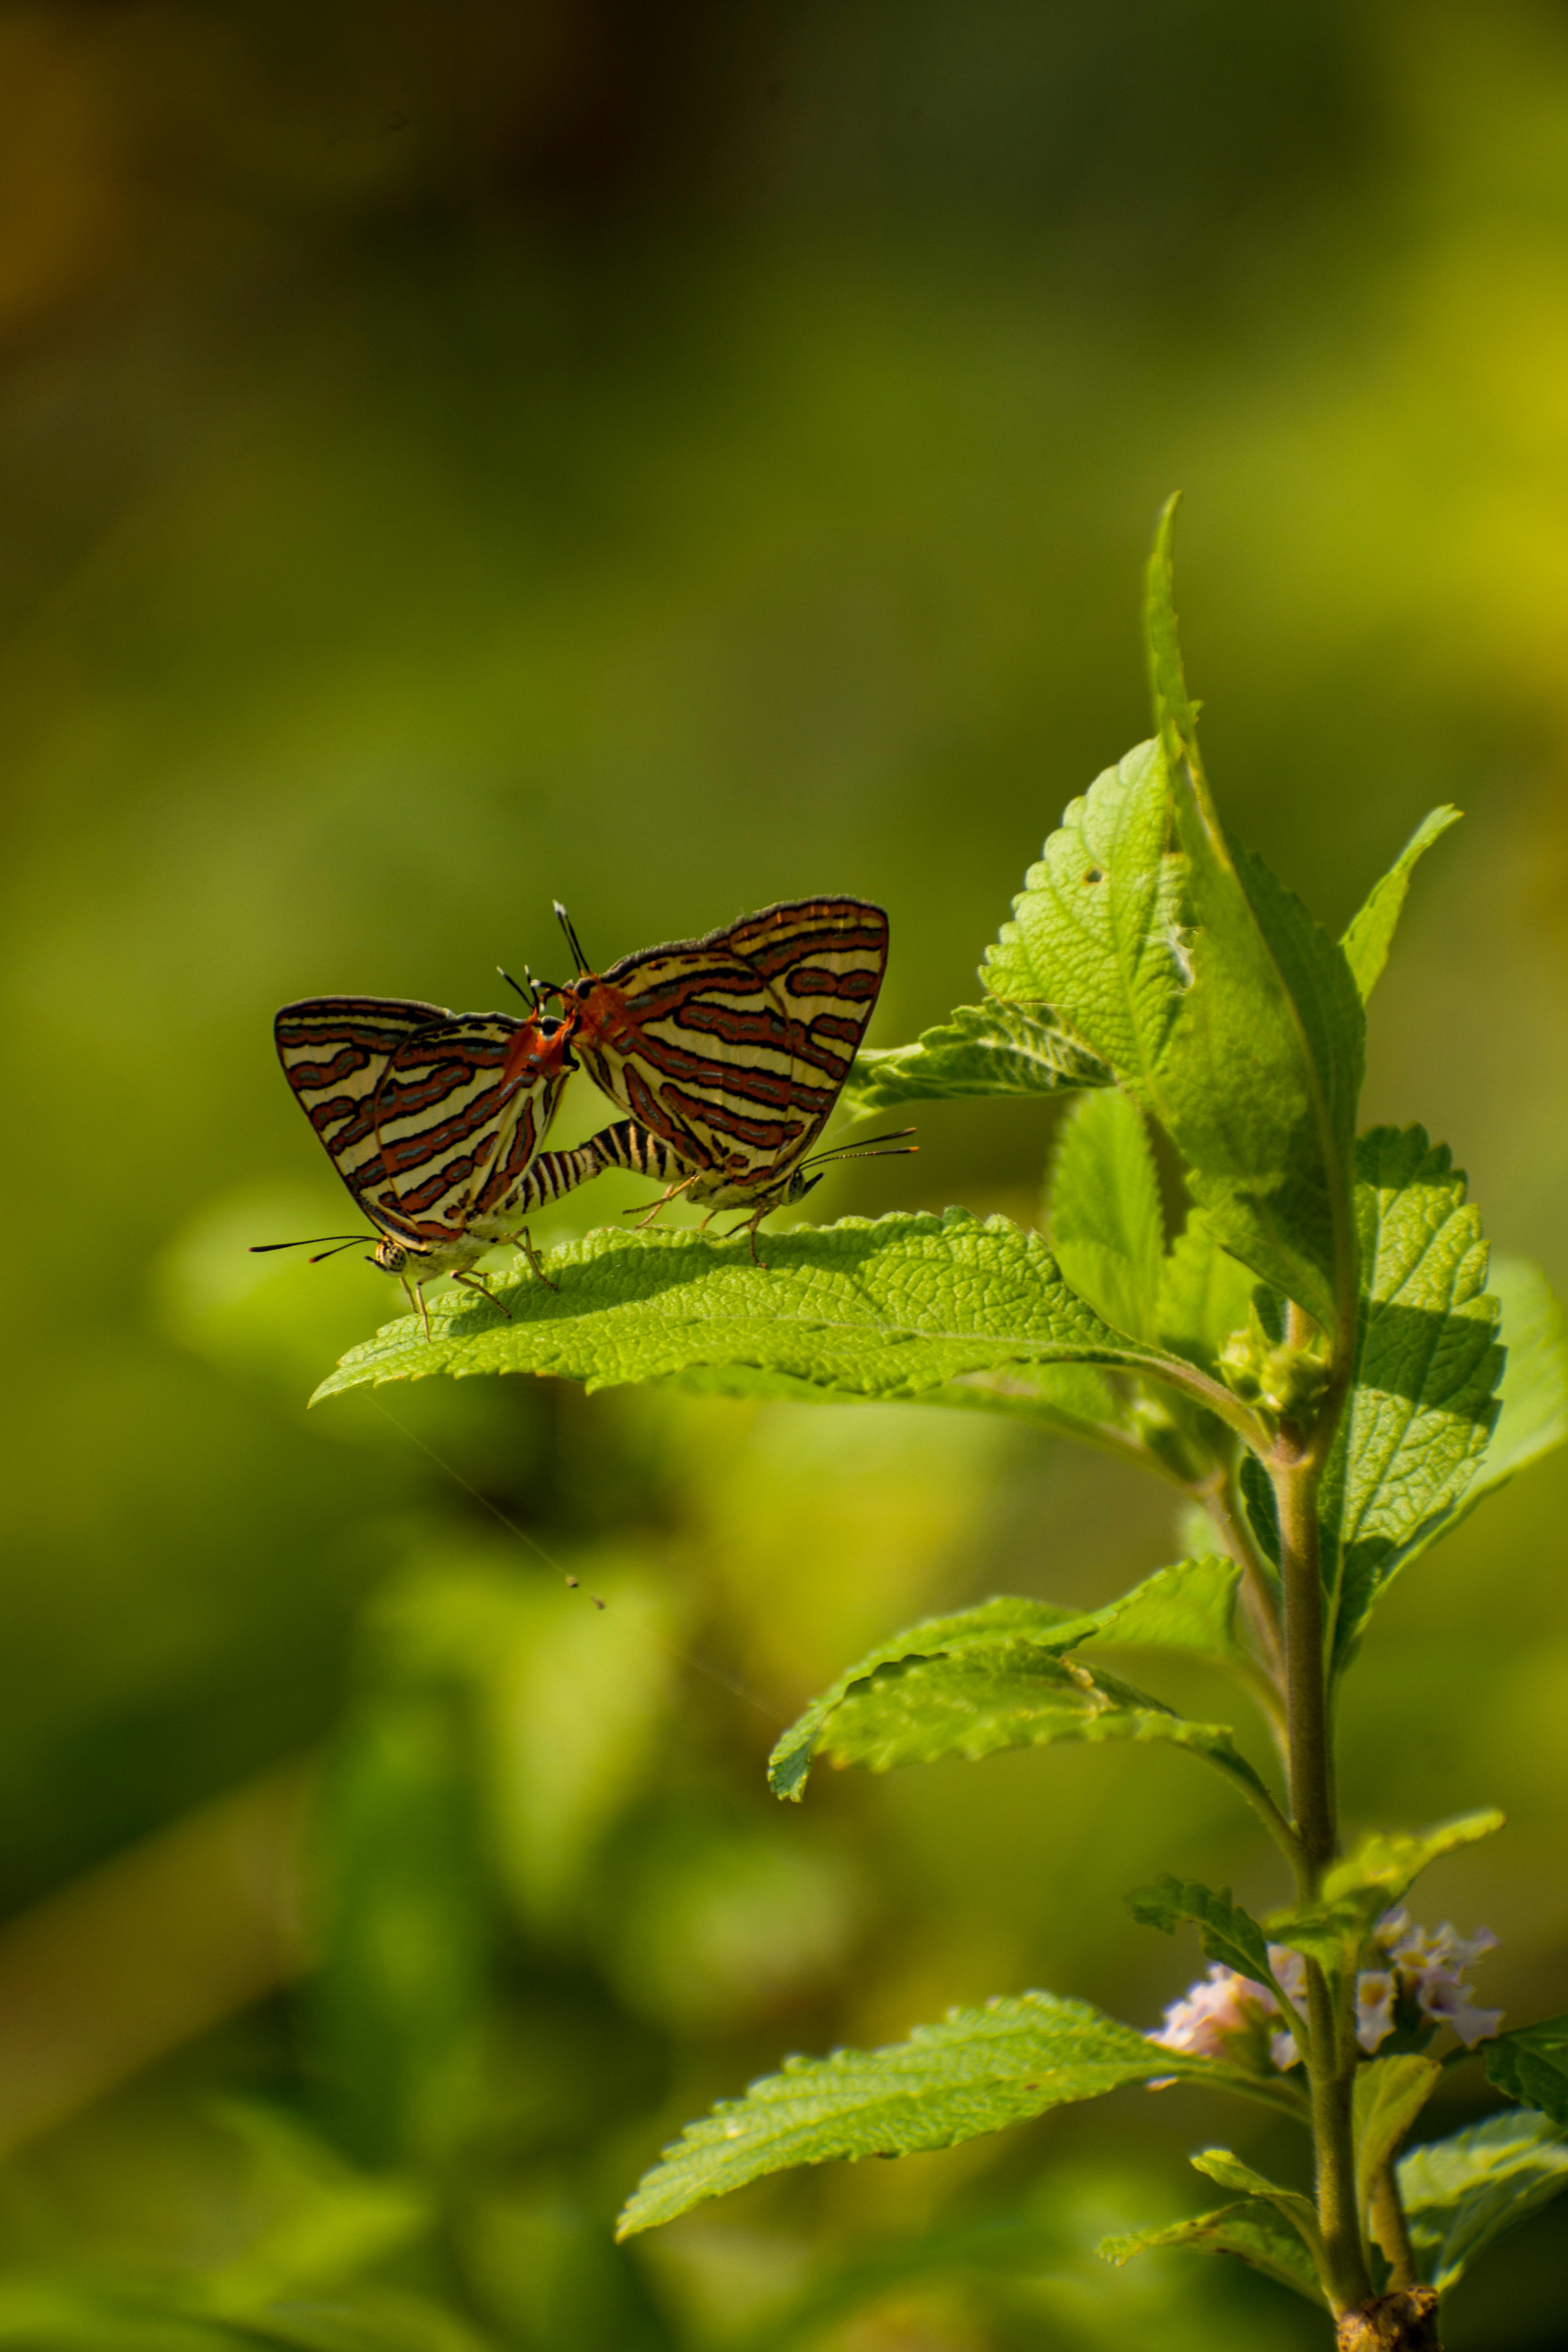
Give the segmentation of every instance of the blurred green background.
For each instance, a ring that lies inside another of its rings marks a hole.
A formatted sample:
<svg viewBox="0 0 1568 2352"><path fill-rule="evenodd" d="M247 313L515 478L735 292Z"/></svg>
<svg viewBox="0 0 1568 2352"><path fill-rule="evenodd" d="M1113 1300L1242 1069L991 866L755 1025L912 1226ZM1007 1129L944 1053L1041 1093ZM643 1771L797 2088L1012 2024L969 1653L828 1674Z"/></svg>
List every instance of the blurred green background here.
<svg viewBox="0 0 1568 2352"><path fill-rule="evenodd" d="M1184 2151L1239 2126L1185 2090L1120 2097L952 2154L767 2184L616 2256L608 2221L678 2123L794 2049L895 2036L950 2003L1037 1982L1152 2022L1196 1957L1127 1925L1121 1892L1168 1865L1268 1901L1274 1880L1247 1822L1177 1756L1065 1752L826 1786L782 1811L760 1769L780 1722L862 1646L920 1612L1006 1588L1093 1603L1173 1554L1166 1501L1116 1466L962 1416L475 1382L302 1409L314 1379L396 1303L353 1254L315 1269L244 1245L340 1227L346 1205L272 1059L274 1006L334 989L496 1004L495 962L556 970L555 894L601 961L803 890L858 890L889 907L895 949L874 1041L890 1045L972 995L976 958L1063 803L1145 731L1137 574L1159 499L1186 489L1178 584L1215 779L1230 821L1336 926L1428 805L1457 799L1468 821L1429 861L1375 1007L1368 1118L1423 1119L1469 1169L1494 1238L1568 1282L1568 8L1504 0L901 0L121 4L0 8L0 656L8 1287L0 1789L0 2342L657 2352L787 2344L846 2352L1307 2344L1310 2315L1261 2280L1187 2256L1110 2273L1089 2252L1102 2231L1198 2208ZM1517 2019L1562 2008L1568 1653L1560 1464L1505 1495L1404 1584L1379 1620L1347 1711L1347 1811L1398 1823L1500 1801L1510 1831L1435 1876L1426 1909L1503 1936L1481 1988ZM953 1202L1033 1215L1050 1121L1032 1107L932 1108L918 1159L845 1171L815 1197L824 1214ZM1453 2350L1567 2345L1568 2259L1550 2215L1455 2297ZM556 1214L552 1238L614 1216L641 1189L605 1180ZM1432 2130L1479 2111L1457 2087Z"/></svg>

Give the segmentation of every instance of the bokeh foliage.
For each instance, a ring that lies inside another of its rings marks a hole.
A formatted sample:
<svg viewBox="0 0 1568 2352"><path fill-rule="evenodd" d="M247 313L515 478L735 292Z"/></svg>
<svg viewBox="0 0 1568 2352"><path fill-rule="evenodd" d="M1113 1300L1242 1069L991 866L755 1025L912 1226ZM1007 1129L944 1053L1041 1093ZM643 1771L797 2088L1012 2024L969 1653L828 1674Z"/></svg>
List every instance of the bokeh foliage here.
<svg viewBox="0 0 1568 2352"><path fill-rule="evenodd" d="M1249 1894L1224 1791L1198 1832L1185 1759L1105 1750L823 1787L780 1813L762 1766L801 1700L897 1626L1000 1590L1099 1603L1174 1554L1161 1499L1118 1469L963 1417L479 1381L301 1410L312 1380L387 1308L379 1276L246 1259L247 1241L337 1228L343 1212L267 1047L276 1003L338 986L490 1003L496 959L552 968L552 895L606 956L806 888L856 888L890 907L895 954L876 1042L897 1043L973 996L967 959L1060 810L1144 726L1135 579L1157 499L1184 483L1184 621L1226 814L1337 929L1427 806L1466 807L1466 859L1427 858L1375 1007L1368 1118L1422 1119L1468 1170L1495 1241L1565 1280L1563 520L1568 499L1568 23L1555 6L916 5L387 8L142 5L0 11L3 892L12 1276L0 1860L14 1924L0 1945L0 2342L227 2342L283 2300L300 2343L1010 2347L1289 2341L1289 2299L1218 2265L1104 2271L1085 2252L1108 2231L1189 2206L1181 2156L1213 2126L1194 2092L1127 2093L998 2146L770 2185L631 2255L607 2252L608 2218L670 2126L793 2048L884 2042L949 2003L1039 1981L1152 2020L1184 1957L1125 1927L1118 1896L1169 1859L1181 1771L1184 1870ZM1391 1821L1500 1802L1510 1829L1433 1883L1444 1904L1504 1936L1487 1993L1519 2015L1555 2009L1568 1907L1554 1858L1568 1760L1560 1465L1504 1496L1390 1595L1350 1695L1348 1775ZM1026 1101L920 1109L921 1157L836 1176L823 1210L1035 1211L1052 1114ZM1454 2302L1455 2344L1552 2342L1562 2255L1522 2235L1505 2315ZM551 1234L611 1221L637 1189L605 1180Z"/></svg>

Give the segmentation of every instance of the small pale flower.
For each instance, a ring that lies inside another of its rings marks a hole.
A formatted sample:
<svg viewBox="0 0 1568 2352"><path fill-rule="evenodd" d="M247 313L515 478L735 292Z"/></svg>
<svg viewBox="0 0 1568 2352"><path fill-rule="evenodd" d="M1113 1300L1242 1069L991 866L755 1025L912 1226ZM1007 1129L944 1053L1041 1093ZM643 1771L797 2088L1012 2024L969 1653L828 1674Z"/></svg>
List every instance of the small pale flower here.
<svg viewBox="0 0 1568 2352"><path fill-rule="evenodd" d="M1305 2000L1306 1964L1303 1956L1292 1948L1278 1945L1268 1945L1268 1957L1276 1981L1293 2005L1299 2006Z"/></svg>
<svg viewBox="0 0 1568 2352"><path fill-rule="evenodd" d="M1369 2054L1374 2053L1394 2027L1394 2009L1398 1990L1398 1977L1391 1970L1364 1971L1357 1979L1357 2017L1356 2036L1359 2046Z"/></svg>
<svg viewBox="0 0 1568 2352"><path fill-rule="evenodd" d="M1272 2033L1269 2042L1269 2055L1272 2063L1283 2073L1299 2063L1300 2055L1294 2033L1287 2029Z"/></svg>
<svg viewBox="0 0 1568 2352"><path fill-rule="evenodd" d="M1258 2010L1272 2011L1278 2007L1271 1993L1261 1986L1218 1964L1182 1999L1166 2009L1162 2029L1147 2037L1163 2047L1199 2055L1223 2057L1226 2036L1247 2029Z"/></svg>
<svg viewBox="0 0 1568 2352"><path fill-rule="evenodd" d="M1494 2037L1500 2031L1505 2012L1500 2010L1487 2011L1473 2007L1467 1990L1448 1971L1434 1968L1426 1970L1416 1992L1422 2011L1436 2022L1447 2023L1468 2050L1474 2048L1479 2042Z"/></svg>

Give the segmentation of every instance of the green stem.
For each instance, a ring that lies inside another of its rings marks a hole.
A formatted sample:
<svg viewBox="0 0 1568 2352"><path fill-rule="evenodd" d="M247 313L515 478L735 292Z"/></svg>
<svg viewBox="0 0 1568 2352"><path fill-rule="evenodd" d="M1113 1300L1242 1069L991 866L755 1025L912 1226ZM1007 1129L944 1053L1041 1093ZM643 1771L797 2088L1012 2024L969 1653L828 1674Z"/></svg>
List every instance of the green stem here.
<svg viewBox="0 0 1568 2352"><path fill-rule="evenodd" d="M1301 1860L1301 1896L1310 1902L1337 1850L1338 1835L1325 1652L1325 1617L1318 1507L1319 1488L1349 1382L1348 1359L1343 1349L1310 1431L1283 1422L1269 1465L1279 1525L1290 1804ZM1366 2305L1373 2295L1356 2191L1352 2095L1356 2051L1323 1968L1310 1958L1306 1964L1308 2046L1304 2052L1312 2110L1319 2219L1324 2243L1323 2283L1336 2314L1346 2315ZM1289 1337L1299 1346L1306 1339L1305 1318L1292 1307Z"/></svg>
<svg viewBox="0 0 1568 2352"><path fill-rule="evenodd" d="M1371 2199L1372 2234L1390 2264L1389 2286L1394 2289L1407 2288L1415 2283L1415 2259L1392 2158L1378 2173L1373 2182Z"/></svg>

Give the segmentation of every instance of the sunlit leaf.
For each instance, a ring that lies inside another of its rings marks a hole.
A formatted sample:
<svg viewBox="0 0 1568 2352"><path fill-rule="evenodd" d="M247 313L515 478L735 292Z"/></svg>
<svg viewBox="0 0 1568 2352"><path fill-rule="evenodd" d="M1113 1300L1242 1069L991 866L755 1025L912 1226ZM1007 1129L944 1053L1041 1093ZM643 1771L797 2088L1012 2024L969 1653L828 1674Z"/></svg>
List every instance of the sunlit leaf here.
<svg viewBox="0 0 1568 2352"><path fill-rule="evenodd" d="M1083 1097L1059 1128L1047 1196L1047 1228L1056 1261L1068 1283L1111 1327L1142 1339L1153 1339L1164 1246L1163 1217L1154 1163L1142 1115L1123 1093L1110 1089Z"/></svg>
<svg viewBox="0 0 1568 2352"><path fill-rule="evenodd" d="M1089 1642L1197 1651L1201 1654L1233 1654L1230 1620L1238 1572L1228 1561L1203 1559L1175 1563L1102 1609L1084 1613L1026 1599L1002 1597L953 1615L922 1622L881 1643L838 1677L782 1737L769 1763L770 1782L781 1797L800 1798L815 1758L879 1769L956 1756L973 1759L1005 1748L1075 1741L1166 1739L1193 1748L1254 1788L1260 1785L1221 1727L1194 1725L1114 1678L1063 1664L1067 1653Z"/></svg>
<svg viewBox="0 0 1568 2352"><path fill-rule="evenodd" d="M1344 954L1258 859L1228 838L1210 796L1197 750L1196 718L1184 684L1173 598L1171 552L1175 501L1164 512L1148 572L1146 627L1157 723L1173 793L1176 837L1186 857L1184 922L1189 979L1146 1099L1183 1155L1189 1184L1215 1238L1330 1329L1345 1282L1352 1150L1364 1049L1364 1016Z"/></svg>
<svg viewBox="0 0 1568 2352"><path fill-rule="evenodd" d="M983 967L982 979L992 994L1005 1001L1045 1002L1093 1055L1129 1083L1142 1082L1160 1060L1185 979L1181 947L1182 859L1170 844L1170 795L1159 744L1152 740L1137 747L1065 809L1060 827L1049 836Z"/></svg>
<svg viewBox="0 0 1568 2352"><path fill-rule="evenodd" d="M1419 2276L1441 2293L1453 2285L1480 2252L1568 2188L1568 2145L1547 2116L1510 2109L1444 2140L1416 2147L1399 2160L1397 2179Z"/></svg>
<svg viewBox="0 0 1568 2352"><path fill-rule="evenodd" d="M1219 1245L1198 1211L1194 1211L1168 1252L1162 1267L1157 1297L1155 1327L1163 1346L1212 1370L1226 1339L1246 1324L1256 1277L1237 1258Z"/></svg>
<svg viewBox="0 0 1568 2352"><path fill-rule="evenodd" d="M906 2042L870 2052L841 2050L824 2059L797 2057L691 2126L643 2180L621 2216L621 2236L669 2221L693 2205L791 2166L945 2147L1131 2083L1173 2075L1258 2095L1268 2087L1237 2067L1165 2050L1084 2002L1032 1992L989 2002L983 2010L954 2010L942 2022L917 2028Z"/></svg>
<svg viewBox="0 0 1568 2352"><path fill-rule="evenodd" d="M1325 1574L1333 1596L1333 1656L1341 1669L1349 1659L1378 1600L1405 1563L1452 1519L1491 1437L1497 1410L1492 1398L1502 1368L1495 1300L1486 1295L1487 1255L1479 1219L1446 1148L1431 1146L1422 1129L1372 1130L1358 1145L1355 1200L1363 1297L1353 1385L1323 1484L1319 1507L1325 1533Z"/></svg>
<svg viewBox="0 0 1568 2352"><path fill-rule="evenodd" d="M1487 1286L1499 1301L1505 1360L1498 1391L1499 1418L1464 1496L1460 1516L1468 1512L1481 1496L1568 1440L1568 1318L1542 1271L1529 1261L1492 1255Z"/></svg>
<svg viewBox="0 0 1568 2352"><path fill-rule="evenodd" d="M1158 1360L1102 1323L1066 1284L1044 1243L1005 1219L950 1209L941 1216L898 1214L763 1235L764 1266L753 1264L744 1237L718 1243L693 1231L632 1234L601 1230L552 1253L546 1262L553 1289L523 1272L496 1286L501 1305L454 1291L437 1301L429 1341L412 1317L392 1324L349 1355L317 1391L318 1399L358 1386L444 1373L528 1371L580 1380L592 1389L716 1365L739 1365L812 1381L845 1396L913 1397L963 1373L1016 1363L1067 1361L1145 1365Z"/></svg>
<svg viewBox="0 0 1568 2352"><path fill-rule="evenodd" d="M1391 868L1375 884L1342 937L1341 944L1363 1003L1383 972L1403 908L1414 867L1426 850L1460 818L1462 812L1447 803L1432 810L1420 823Z"/></svg>
<svg viewBox="0 0 1568 2352"><path fill-rule="evenodd" d="M945 1024L926 1030L912 1045L860 1052L840 1097L841 1108L857 1116L924 1101L991 1097L1037 1097L1110 1085L1112 1076L1103 1062L1064 1027L1048 1004L1011 1003L994 997L981 1005L958 1007Z"/></svg>
<svg viewBox="0 0 1568 2352"><path fill-rule="evenodd" d="M1568 2014L1504 2032L1484 2045L1483 2061L1488 2080L1512 2099L1541 2111L1562 2130L1568 2134Z"/></svg>

